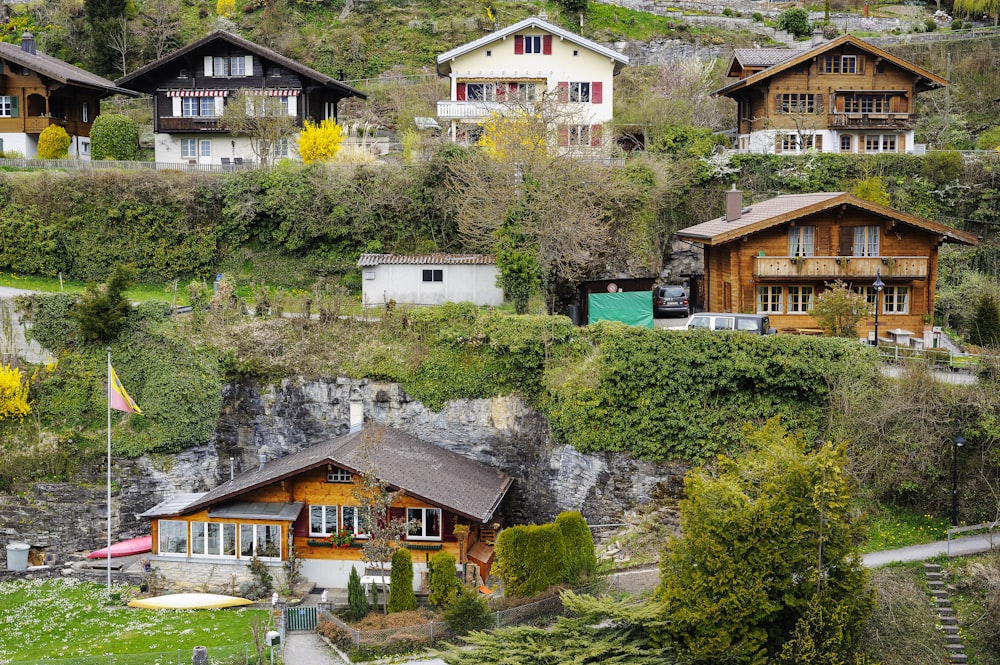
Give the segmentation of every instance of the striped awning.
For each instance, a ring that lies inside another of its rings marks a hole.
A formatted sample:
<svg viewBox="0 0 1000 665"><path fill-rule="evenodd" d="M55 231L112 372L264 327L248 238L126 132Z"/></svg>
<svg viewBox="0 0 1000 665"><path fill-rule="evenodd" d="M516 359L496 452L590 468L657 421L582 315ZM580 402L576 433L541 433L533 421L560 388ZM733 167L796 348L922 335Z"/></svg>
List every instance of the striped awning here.
<svg viewBox="0 0 1000 665"><path fill-rule="evenodd" d="M197 90L191 89L187 89L183 90L168 90L167 97L224 97L228 95L230 91L224 90L209 90L201 89Z"/></svg>
<svg viewBox="0 0 1000 665"><path fill-rule="evenodd" d="M297 89L244 89L243 92L248 95L269 96L278 96L282 97L289 96L298 96L301 94L301 90Z"/></svg>

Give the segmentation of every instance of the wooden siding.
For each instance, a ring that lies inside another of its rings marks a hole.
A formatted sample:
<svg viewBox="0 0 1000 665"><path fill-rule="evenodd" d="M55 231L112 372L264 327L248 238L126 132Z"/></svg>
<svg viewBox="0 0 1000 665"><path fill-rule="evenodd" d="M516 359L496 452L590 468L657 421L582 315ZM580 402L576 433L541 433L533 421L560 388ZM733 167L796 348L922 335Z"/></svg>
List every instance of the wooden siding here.
<svg viewBox="0 0 1000 665"><path fill-rule="evenodd" d="M3 61L0 79L0 95L18 97L18 118L0 118L0 133L17 133L38 134L51 125L62 125L70 136L89 136L93 119L100 113L100 97L85 88L59 84L56 88L49 89L46 81L31 69L27 75L22 74L22 68ZM88 107L88 121L83 121L82 106L85 102Z"/></svg>

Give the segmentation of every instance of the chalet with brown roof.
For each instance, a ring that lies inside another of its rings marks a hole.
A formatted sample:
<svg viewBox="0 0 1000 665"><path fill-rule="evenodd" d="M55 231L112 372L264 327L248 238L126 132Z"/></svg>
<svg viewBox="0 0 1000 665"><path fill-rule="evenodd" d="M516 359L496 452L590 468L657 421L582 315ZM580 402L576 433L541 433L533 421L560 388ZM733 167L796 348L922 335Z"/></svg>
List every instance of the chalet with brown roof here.
<svg viewBox="0 0 1000 665"><path fill-rule="evenodd" d="M816 40L809 49L735 49L727 75L739 79L714 93L736 100L738 128L735 148L756 153L797 153L810 149L822 152L858 153L913 152L917 93L947 86L947 80L851 35L845 35L831 41Z"/></svg>
<svg viewBox="0 0 1000 665"><path fill-rule="evenodd" d="M100 100L115 94L137 96L131 91L117 87L113 82L38 51L32 34L25 31L19 45L0 42L0 152L7 153L17 152L27 158L37 158L39 134L52 125L62 126L70 136L69 157L81 159L90 159L90 130L93 122L100 112Z"/></svg>
<svg viewBox="0 0 1000 665"><path fill-rule="evenodd" d="M408 531L400 545L412 551L414 565L414 589L419 592L430 555L448 550L471 580L486 578L493 562L494 517L513 481L510 477L486 465L395 429L361 424L361 399L353 397L350 403L352 430L350 434L318 441L302 451L271 461L262 460L260 465L205 493L180 494L159 504L142 514L150 519L153 544L150 564L174 590L228 590L249 578L248 564L254 556L263 561L276 581L284 580L284 564L294 546L303 577L321 588L346 588L352 567L364 578L366 569L361 546L368 536L370 519L399 519L408 522ZM369 516L352 491L363 473L371 471L392 490L404 490L385 516Z"/></svg>
<svg viewBox="0 0 1000 665"><path fill-rule="evenodd" d="M749 312L769 315L772 326L785 331L813 332L819 326L810 314L817 295L839 279L866 297L870 305L879 312L880 339L891 330L907 330L918 335L933 318L939 247L945 243L976 244L977 237L932 221L860 199L843 192L782 195L744 207L741 191L727 191L725 215L678 231L678 238L704 246L705 310L723 312ZM859 334L874 332L874 319L861 324ZM880 293L874 285L878 276L884 285Z"/></svg>

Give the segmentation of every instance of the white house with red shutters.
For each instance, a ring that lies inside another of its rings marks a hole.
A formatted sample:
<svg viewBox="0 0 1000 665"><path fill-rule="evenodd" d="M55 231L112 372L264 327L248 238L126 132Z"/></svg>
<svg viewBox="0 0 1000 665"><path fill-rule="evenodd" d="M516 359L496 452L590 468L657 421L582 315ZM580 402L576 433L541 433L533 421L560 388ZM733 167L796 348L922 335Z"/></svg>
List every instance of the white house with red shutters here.
<svg viewBox="0 0 1000 665"><path fill-rule="evenodd" d="M437 118L449 126L449 135L455 142L470 145L477 143L482 133L482 123L494 114L510 114L533 108L545 108L544 112L551 120L558 144L566 152L584 155L599 155L606 152L611 134L607 126L613 115L613 79L628 63L627 56L547 22L541 17L531 17L441 54L437 59L438 75L450 78L451 99L438 101Z"/></svg>

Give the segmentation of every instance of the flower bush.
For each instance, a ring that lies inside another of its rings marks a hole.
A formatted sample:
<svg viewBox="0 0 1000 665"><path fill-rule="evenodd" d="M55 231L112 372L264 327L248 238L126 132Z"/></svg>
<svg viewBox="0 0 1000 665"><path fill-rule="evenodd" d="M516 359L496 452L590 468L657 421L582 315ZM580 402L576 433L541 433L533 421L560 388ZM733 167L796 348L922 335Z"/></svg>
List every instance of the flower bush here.
<svg viewBox="0 0 1000 665"><path fill-rule="evenodd" d="M335 547L346 548L351 546L354 540L354 534L348 530L342 530L331 534L325 539Z"/></svg>

